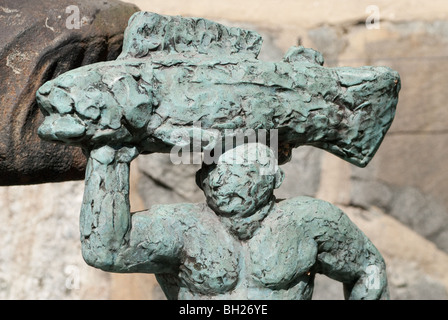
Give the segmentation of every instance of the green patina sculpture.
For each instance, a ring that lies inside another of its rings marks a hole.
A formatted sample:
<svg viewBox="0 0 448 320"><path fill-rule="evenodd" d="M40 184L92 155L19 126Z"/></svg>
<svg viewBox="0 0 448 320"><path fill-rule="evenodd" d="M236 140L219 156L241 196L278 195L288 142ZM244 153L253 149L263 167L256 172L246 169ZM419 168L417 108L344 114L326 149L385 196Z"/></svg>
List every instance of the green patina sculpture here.
<svg viewBox="0 0 448 320"><path fill-rule="evenodd" d="M283 173L277 165L289 161L293 147L312 145L328 151L358 166L366 166L376 152L394 117L400 86L399 74L386 67L326 68L319 52L301 47L292 47L281 62L270 63L257 60L262 38L254 32L231 28L203 19L164 16L140 11L131 18L125 33L123 52L116 61L95 64L70 71L43 85L37 93L37 100L46 118L39 130L41 138L82 147L88 159L85 190L80 222L83 257L89 265L108 271L154 273L169 299L311 299L315 273L322 273L343 283L346 297L352 299L387 299L388 294L385 264L380 254L363 233L335 206L319 200L303 197L277 201L272 191L281 184ZM197 146L203 152L212 150L214 162L204 162L196 180L208 200L206 204L178 204L153 206L150 210L131 214L129 203L129 165L139 154L171 151L180 144ZM240 144L231 139L244 130L252 130L257 137L268 130L268 143L245 141ZM278 151L266 146L278 139Z"/></svg>

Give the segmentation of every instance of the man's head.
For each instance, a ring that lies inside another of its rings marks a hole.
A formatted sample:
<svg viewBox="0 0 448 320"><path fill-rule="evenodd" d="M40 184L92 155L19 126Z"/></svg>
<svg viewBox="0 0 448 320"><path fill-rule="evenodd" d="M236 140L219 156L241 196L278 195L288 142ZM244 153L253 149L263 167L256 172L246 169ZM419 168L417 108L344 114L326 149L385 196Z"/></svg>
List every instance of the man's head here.
<svg viewBox="0 0 448 320"><path fill-rule="evenodd" d="M283 180L284 175L281 169L277 165L276 157L270 148L263 144L257 143L250 143L241 145L222 154L219 158L216 164L205 166L197 173L197 182L203 191L206 197L208 205L218 214L224 216L233 216L244 217L252 215L258 209L267 204L272 197L274 189L279 187Z"/></svg>

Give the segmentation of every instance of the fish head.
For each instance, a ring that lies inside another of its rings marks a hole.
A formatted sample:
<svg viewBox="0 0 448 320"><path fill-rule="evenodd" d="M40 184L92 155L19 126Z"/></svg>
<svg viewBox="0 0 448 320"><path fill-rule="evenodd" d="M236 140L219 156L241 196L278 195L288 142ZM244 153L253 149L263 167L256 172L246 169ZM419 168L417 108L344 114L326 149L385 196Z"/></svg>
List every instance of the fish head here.
<svg viewBox="0 0 448 320"><path fill-rule="evenodd" d="M80 146L87 146L134 143L138 139L139 133L143 132L150 118L153 106L152 92L150 84L144 80L138 66L113 62L90 65L69 71L46 83L39 88L36 94L37 103L45 119L38 129L38 135L45 140Z"/></svg>

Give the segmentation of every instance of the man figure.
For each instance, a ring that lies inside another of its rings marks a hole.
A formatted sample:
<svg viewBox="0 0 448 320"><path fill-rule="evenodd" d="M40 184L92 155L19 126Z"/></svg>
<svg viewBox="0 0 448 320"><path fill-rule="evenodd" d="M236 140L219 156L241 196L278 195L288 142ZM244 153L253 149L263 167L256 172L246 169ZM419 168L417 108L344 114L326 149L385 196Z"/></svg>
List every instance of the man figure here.
<svg viewBox="0 0 448 320"><path fill-rule="evenodd" d="M90 152L88 164L85 193L81 215L81 236L83 257L88 264L109 272L131 273L154 273L168 299L312 299L314 274L321 273L344 284L344 291L346 299L389 299L384 261L377 249L340 209L326 202L307 197L298 197L280 201L276 200L273 191L281 185L283 173L275 164L275 156L266 145L254 143L241 145L222 154L217 163L202 168L197 175L197 182L206 196L206 204L182 204L156 205L146 211L130 214L128 195L129 164L137 154L135 148L122 148L118 150L106 146Z"/></svg>

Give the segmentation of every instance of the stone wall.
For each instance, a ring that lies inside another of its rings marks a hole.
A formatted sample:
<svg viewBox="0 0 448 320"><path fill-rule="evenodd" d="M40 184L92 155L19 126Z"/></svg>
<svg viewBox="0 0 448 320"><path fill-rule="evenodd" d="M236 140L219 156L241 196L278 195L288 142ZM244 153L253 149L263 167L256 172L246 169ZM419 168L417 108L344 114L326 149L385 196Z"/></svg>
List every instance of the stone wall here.
<svg viewBox="0 0 448 320"><path fill-rule="evenodd" d="M280 59L288 48L299 43L323 52L327 66L386 65L398 71L402 79L402 88L395 121L373 161L364 169L357 168L323 151L309 147L295 149L291 162L284 165L286 179L276 194L278 198L308 195L329 201L341 207L375 244L386 259L392 299L448 299L448 277L445 270L448 265L448 150L448 115L443 103L447 101L448 65L448 4L443 0L434 0L424 4L414 1L374 1L379 11L379 29L367 28L365 22L371 13L365 11L372 1L315 1L275 0L218 1L202 0L177 1L173 0L132 1L142 9L163 14L205 17L228 24L256 30L263 35L264 45L260 59L274 61ZM0 238L0 298L11 299L47 298L64 299L164 299L153 275L124 275L108 274L86 266L81 257L77 222L83 189L82 181L28 186L0 187L0 211L4 220ZM172 165L167 155L140 156L132 165L132 210L141 210L157 203L200 202L205 199L195 184L196 165ZM315 291L315 299L342 299L341 285L324 277L319 277Z"/></svg>

